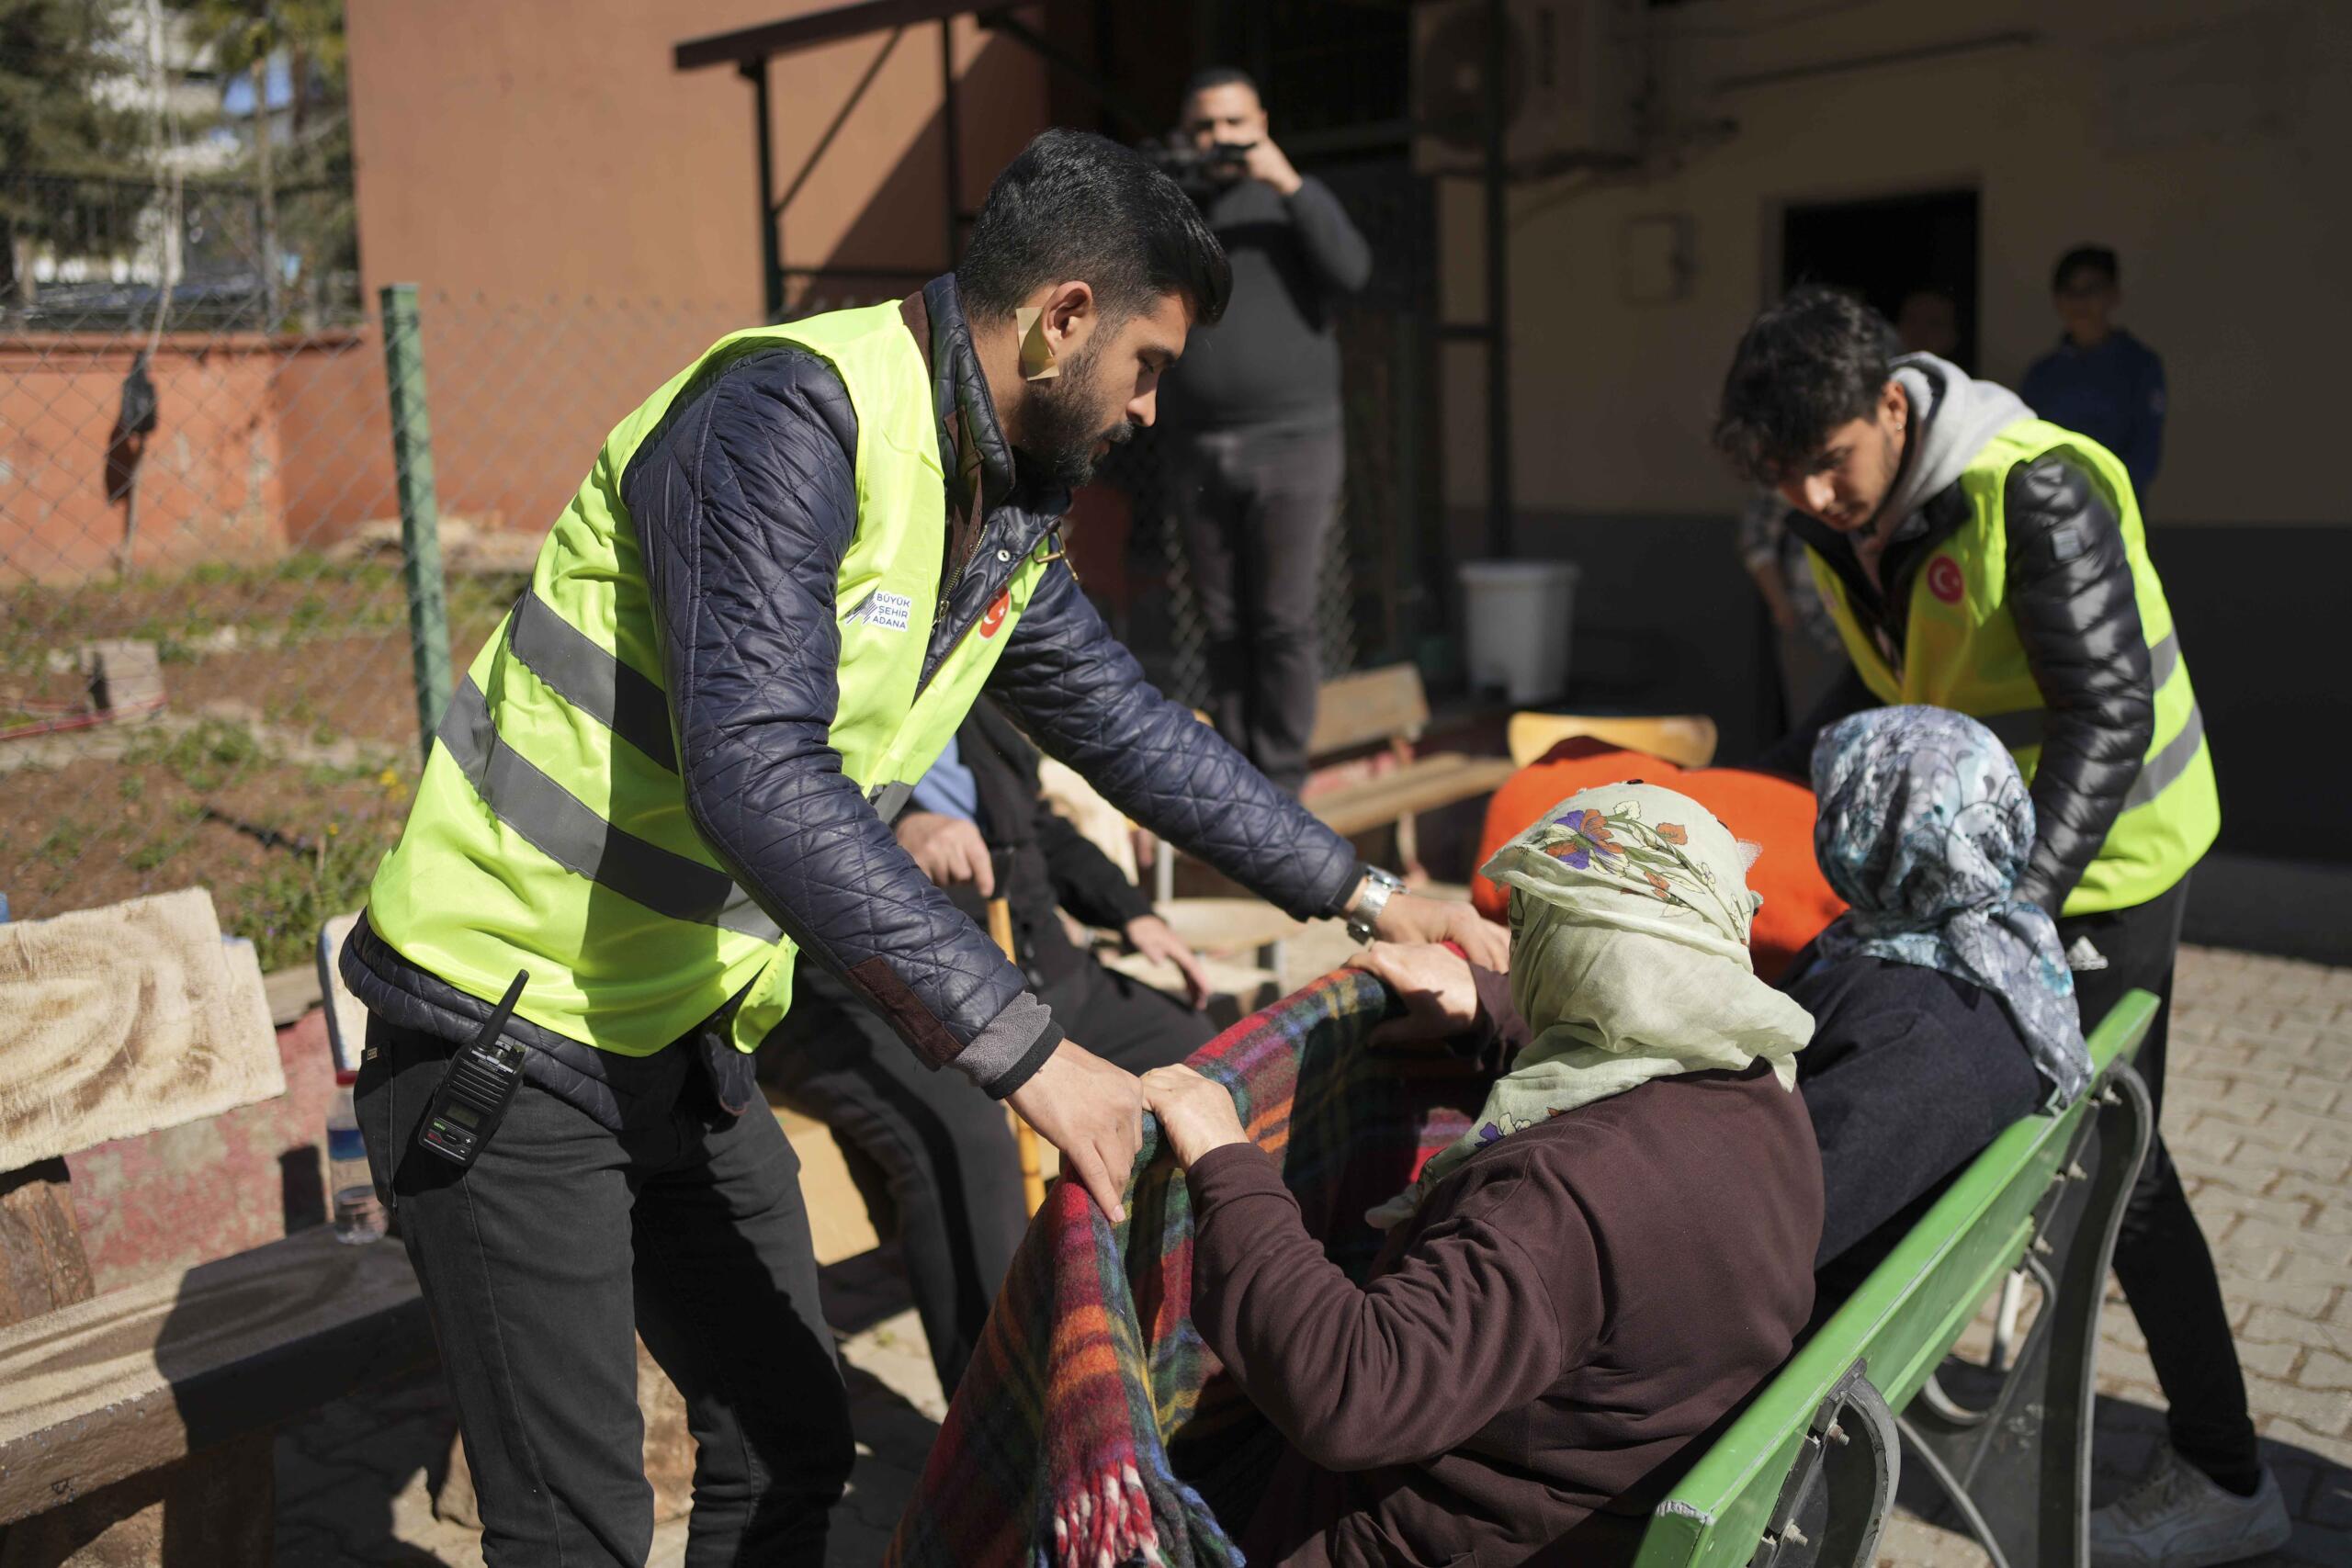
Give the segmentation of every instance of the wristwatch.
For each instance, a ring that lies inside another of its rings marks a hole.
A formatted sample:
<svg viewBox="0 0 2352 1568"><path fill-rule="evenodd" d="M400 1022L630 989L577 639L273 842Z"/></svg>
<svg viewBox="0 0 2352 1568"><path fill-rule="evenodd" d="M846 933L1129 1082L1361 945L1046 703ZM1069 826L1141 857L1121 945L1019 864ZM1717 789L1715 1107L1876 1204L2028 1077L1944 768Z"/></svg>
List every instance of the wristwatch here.
<svg viewBox="0 0 2352 1568"><path fill-rule="evenodd" d="M1406 886L1401 878L1379 867L1365 865L1358 886L1344 912L1348 936L1357 943L1367 943L1374 940L1376 923L1391 897Z"/></svg>

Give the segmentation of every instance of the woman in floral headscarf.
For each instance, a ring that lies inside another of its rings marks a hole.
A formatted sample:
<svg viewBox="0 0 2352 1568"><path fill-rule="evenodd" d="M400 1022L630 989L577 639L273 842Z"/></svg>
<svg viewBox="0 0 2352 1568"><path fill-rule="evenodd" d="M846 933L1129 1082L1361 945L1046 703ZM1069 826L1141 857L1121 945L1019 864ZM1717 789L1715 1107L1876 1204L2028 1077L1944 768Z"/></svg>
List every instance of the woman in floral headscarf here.
<svg viewBox="0 0 2352 1568"><path fill-rule="evenodd" d="M1816 1035L1801 1066L1802 1086L1823 1152L1826 1212L1819 1258L1827 1265L1923 1196L2015 1121L2038 1108L2067 1105L2086 1087L2090 1069L2067 965L2052 916L2015 893L2036 835L2033 805L2017 766L1995 736L1976 720L1941 708L1901 706L1868 710L1823 731L1813 756L1816 856L1827 882L1850 908L1793 962L1782 986L1816 1018Z"/></svg>
<svg viewBox="0 0 2352 1568"><path fill-rule="evenodd" d="M1510 992L1444 950L1375 948L1365 965L1391 979L1432 1033L1467 1022L1476 1003L1437 999L1412 978L1421 965L1449 962L1463 988L1523 1017L1526 1040L1463 1141L1434 1156L1421 1179L1372 1213L1390 1240L1362 1287L1327 1260L1267 1156L1248 1140L1226 1089L1185 1067L1146 1075L1146 1096L1185 1168L1195 1213L1193 1317L1203 1337L1289 1445L1239 1542L1252 1565L1628 1561L1677 1455L1780 1365L1809 1311L1820 1205L1818 1164L1792 1066L1812 1026L1800 1008L1754 977L1746 945L1757 898L1745 884L1748 850L1686 795L1633 783L1578 793L1502 848L1486 873L1511 889Z"/></svg>

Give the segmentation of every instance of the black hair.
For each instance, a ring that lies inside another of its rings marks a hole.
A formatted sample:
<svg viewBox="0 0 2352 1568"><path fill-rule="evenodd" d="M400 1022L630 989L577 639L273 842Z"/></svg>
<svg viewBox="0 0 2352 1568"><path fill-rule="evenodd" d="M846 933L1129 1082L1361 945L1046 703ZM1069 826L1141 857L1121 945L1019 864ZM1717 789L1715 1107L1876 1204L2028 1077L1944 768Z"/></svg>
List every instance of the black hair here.
<svg viewBox="0 0 2352 1568"><path fill-rule="evenodd" d="M1797 288L1760 313L1743 334L1724 383L1713 437L1716 446L1747 479L1772 485L1817 454L1831 430L1872 412L1883 394L1899 343L1885 320L1846 291L1811 285Z"/></svg>
<svg viewBox="0 0 2352 1568"><path fill-rule="evenodd" d="M1220 319L1231 289L1228 258L1195 205L1170 177L1132 150L1094 133L1054 128L1036 136L995 178L955 273L967 316L989 321L1009 319L1039 287L1069 279L1088 282L1107 319L1121 320L1151 308L1158 297L1182 296L1200 324Z"/></svg>
<svg viewBox="0 0 2352 1568"><path fill-rule="evenodd" d="M1247 72L1231 65L1215 64L1199 69L1186 81L1182 99L1188 103L1195 95L1219 87L1237 85L1249 88L1254 96L1261 96L1257 83Z"/></svg>
<svg viewBox="0 0 2352 1568"><path fill-rule="evenodd" d="M2120 286L2120 263L2116 252L2110 247L2086 244L2073 248L2060 257L2052 273L2052 288L2053 294L2064 289L2070 276L2078 270L2087 268L2100 273L2109 287Z"/></svg>

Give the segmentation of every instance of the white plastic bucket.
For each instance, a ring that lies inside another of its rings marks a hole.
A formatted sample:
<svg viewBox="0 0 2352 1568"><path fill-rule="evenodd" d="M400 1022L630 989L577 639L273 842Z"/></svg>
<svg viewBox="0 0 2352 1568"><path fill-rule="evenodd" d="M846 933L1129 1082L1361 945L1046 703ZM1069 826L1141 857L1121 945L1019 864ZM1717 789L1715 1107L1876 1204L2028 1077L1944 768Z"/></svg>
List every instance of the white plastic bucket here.
<svg viewBox="0 0 2352 1568"><path fill-rule="evenodd" d="M1464 596L1468 673L1474 689L1503 688L1512 703L1532 703L1562 695L1567 685L1574 595L1580 570L1572 561L1466 561L1457 568Z"/></svg>

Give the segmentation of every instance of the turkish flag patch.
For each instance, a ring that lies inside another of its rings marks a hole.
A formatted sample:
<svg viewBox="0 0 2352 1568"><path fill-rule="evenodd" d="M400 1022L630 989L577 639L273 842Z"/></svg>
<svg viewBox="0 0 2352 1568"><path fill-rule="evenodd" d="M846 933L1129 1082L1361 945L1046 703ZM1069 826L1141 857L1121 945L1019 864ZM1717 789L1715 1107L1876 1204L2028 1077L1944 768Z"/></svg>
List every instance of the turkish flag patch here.
<svg viewBox="0 0 2352 1568"><path fill-rule="evenodd" d="M1964 583L1960 568L1951 557L1939 555L1930 562L1927 571L1927 583L1932 594L1939 601L1947 604L1958 604L1964 595Z"/></svg>

